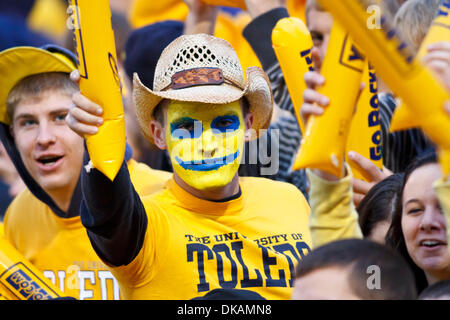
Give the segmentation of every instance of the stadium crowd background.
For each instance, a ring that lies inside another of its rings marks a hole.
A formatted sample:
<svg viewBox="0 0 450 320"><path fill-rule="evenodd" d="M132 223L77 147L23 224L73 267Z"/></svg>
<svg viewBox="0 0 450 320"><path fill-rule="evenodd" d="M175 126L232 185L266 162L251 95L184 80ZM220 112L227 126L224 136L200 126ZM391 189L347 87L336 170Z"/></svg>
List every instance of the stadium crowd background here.
<svg viewBox="0 0 450 320"><path fill-rule="evenodd" d="M450 299L450 254L448 249L447 228L444 214L450 195L448 180L443 179L437 155L437 147L419 128L393 133L389 132L389 125L399 100L382 79L378 79L378 98L382 137L383 171L379 169L357 154L348 155L372 178L367 181L357 180L348 175L342 180L320 171L291 170L302 139L302 133L278 62L271 46L271 32L277 21L288 16L299 17L307 24L314 42L313 59L317 70L304 76L308 86L303 95L302 117L305 122L310 115L320 116L328 103L316 90L323 82L334 80L321 78L318 72L325 55L334 18L314 0L246 0L248 11L237 8L208 6L197 0L111 0L112 24L114 31L126 121L127 142L131 150L133 159L157 170L172 172L170 155L147 141L140 131L132 97L133 85L133 73L137 72L143 84L149 88L153 87L156 62L167 45L183 34L209 33L228 41L236 51L244 71L251 66L261 67L267 75L273 92L274 108L268 133L277 131L277 139L261 138L276 142L266 148L277 149L278 158L272 157L278 170L268 175L262 174L265 163L243 163L239 169L239 176L262 177L292 184L306 197L312 210L309 223L314 249L302 259L295 271L292 299L418 299ZM66 0L16 0L0 2L0 51L20 46L40 47L52 43L75 53ZM418 51L441 1L437 0L381 0L380 9L390 17L413 48ZM2 219L12 201L27 188L2 144L0 144L0 215ZM450 39L430 49L430 54L424 60L446 89L450 91ZM381 284L372 278L366 267L371 265L381 266ZM442 106L450 118L450 105ZM438 179L442 183L435 192L434 184ZM404 203L408 196L416 199L411 203ZM243 293L242 299L256 299ZM370 280L375 288L369 288Z"/></svg>

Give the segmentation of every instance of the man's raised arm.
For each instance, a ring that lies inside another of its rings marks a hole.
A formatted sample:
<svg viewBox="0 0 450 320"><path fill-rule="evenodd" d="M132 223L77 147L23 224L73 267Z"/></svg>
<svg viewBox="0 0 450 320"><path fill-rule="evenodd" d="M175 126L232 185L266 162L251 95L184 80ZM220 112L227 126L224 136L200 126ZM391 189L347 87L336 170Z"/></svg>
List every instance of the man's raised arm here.
<svg viewBox="0 0 450 320"><path fill-rule="evenodd" d="M83 197L80 214L82 222L86 228L92 245L99 257L108 265L117 266L125 265L131 262L138 254L143 242L147 226L147 217L142 203L132 184L125 159L117 175L112 181L99 171L92 167L86 147L81 176ZM101 107L91 101L80 93L73 95L74 104L65 120L71 129L81 136L94 134L98 131L98 127L103 123ZM78 81L79 77L78 71L74 71L71 77L73 81Z"/></svg>

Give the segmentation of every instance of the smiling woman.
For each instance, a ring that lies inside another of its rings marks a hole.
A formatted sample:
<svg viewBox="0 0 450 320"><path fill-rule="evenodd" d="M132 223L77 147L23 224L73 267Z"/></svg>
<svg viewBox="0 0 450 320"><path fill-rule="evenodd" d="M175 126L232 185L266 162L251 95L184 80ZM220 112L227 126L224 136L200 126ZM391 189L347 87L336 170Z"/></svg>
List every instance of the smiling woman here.
<svg viewBox="0 0 450 320"><path fill-rule="evenodd" d="M433 189L433 183L443 176L435 154L430 153L414 161L406 171L403 186L390 228L387 235L387 244L400 252L408 261L415 271L417 284L419 291L424 289L427 285L442 280L450 279L450 255L448 248L446 229L446 222L437 196Z"/></svg>

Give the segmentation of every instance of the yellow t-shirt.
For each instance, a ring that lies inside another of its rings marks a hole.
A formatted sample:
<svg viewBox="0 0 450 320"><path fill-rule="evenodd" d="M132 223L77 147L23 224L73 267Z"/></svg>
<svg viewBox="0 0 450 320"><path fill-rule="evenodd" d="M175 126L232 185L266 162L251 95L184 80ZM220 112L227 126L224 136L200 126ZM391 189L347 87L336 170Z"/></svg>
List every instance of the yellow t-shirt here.
<svg viewBox="0 0 450 320"><path fill-rule="evenodd" d="M69 218L60 218L44 203L37 199L27 188L14 199L7 211L4 222L5 235L9 242L62 291L67 295L81 300L88 299L102 300L107 299L120 299L119 285L108 269L100 260L91 245L86 231L81 222L80 216ZM154 170L131 159L128 164L131 179L137 192L142 195L148 195L155 191L160 190L171 174L166 172Z"/></svg>
<svg viewBox="0 0 450 320"><path fill-rule="evenodd" d="M202 296L211 290L218 288L237 288L255 291L267 299L289 299L292 291L295 266L300 259L311 250L311 241L308 225L309 206L301 193L292 185L267 179L247 177L240 178L241 196L226 202L215 202L202 200L190 194L176 184L173 179L169 180L165 189L153 195L142 199L148 218L148 225L143 245L137 257L128 265L110 269L120 284L120 289L125 299L157 299L166 300L179 299L184 300Z"/></svg>

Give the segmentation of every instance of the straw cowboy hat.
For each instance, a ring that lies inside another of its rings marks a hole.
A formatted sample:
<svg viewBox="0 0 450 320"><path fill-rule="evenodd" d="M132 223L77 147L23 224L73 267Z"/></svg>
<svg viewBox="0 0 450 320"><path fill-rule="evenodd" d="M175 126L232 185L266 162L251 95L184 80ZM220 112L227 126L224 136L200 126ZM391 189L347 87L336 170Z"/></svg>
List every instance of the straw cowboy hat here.
<svg viewBox="0 0 450 320"><path fill-rule="evenodd" d="M154 90L147 88L140 80L138 75L134 72L133 95L136 107L137 118L144 135L149 141L154 142L150 130L150 122L154 117L153 112L156 106L164 99L191 102L198 102L212 104L227 104L245 97L249 103L249 111L253 114L254 120L252 127L258 137L260 129L266 129L270 123L273 107L273 96L268 78L262 69L257 67L249 67L246 73L247 83L245 83L243 71L236 53L230 44L225 40L206 34L197 34L193 35L183 35L177 38L163 50L156 66L153 86Z"/></svg>

